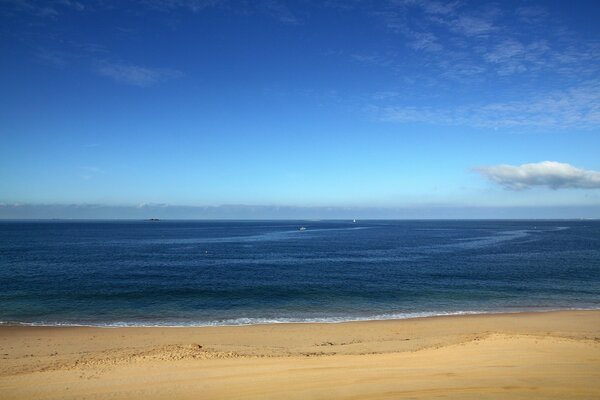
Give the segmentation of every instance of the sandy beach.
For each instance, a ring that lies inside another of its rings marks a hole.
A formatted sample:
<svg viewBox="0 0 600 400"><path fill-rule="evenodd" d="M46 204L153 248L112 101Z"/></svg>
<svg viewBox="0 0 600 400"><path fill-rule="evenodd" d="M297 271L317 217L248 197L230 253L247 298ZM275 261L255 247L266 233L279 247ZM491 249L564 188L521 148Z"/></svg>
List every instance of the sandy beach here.
<svg viewBox="0 0 600 400"><path fill-rule="evenodd" d="M223 327L171 328L4 327L0 327L0 399L135 399L193 399L353 399L442 398L473 399L488 398L585 399L600 398L600 311L563 311L558 312L456 316L330 324L283 324Z"/></svg>

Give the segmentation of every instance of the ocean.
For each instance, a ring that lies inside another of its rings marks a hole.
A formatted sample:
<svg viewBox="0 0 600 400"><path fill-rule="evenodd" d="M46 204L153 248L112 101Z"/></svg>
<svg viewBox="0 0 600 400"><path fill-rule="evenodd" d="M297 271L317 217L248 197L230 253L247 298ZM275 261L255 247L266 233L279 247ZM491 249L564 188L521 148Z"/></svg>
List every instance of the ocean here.
<svg viewBox="0 0 600 400"><path fill-rule="evenodd" d="M0 324L121 326L194 326L289 322L335 322L355 320L388 319L454 314L600 308L600 221L529 221L481 220L356 221L0 221Z"/></svg>

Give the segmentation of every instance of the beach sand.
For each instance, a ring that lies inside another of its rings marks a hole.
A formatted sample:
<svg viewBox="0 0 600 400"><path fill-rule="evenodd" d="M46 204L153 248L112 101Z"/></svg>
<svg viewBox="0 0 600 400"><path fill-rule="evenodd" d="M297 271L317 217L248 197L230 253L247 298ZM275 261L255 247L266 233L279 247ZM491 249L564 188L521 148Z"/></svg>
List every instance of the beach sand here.
<svg viewBox="0 0 600 400"><path fill-rule="evenodd" d="M330 324L280 324L226 327L172 328L0 327L0 399L6 399L380 399L426 399L433 398L456 399L600 399L600 311L563 311L558 312L455 316Z"/></svg>

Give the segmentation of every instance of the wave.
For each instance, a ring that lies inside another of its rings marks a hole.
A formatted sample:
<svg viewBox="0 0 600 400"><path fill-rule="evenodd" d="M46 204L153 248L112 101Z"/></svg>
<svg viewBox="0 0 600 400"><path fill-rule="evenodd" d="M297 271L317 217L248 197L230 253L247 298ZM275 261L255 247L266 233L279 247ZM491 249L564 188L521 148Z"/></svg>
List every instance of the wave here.
<svg viewBox="0 0 600 400"><path fill-rule="evenodd" d="M32 322L0 321L0 326L29 326L52 327L97 327L110 328L133 327L206 327L259 325L276 324L339 323L369 321L402 320L406 319L436 317L468 315L507 314L515 314L527 312L574 311L581 311L600 310L596 307L573 307L569 308L537 308L533 309L527 308L507 310L483 310L418 312L378 314L367 316L349 316L315 317L303 318L299 317L243 318L226 319L206 321L164 321L142 322L121 321L117 322L64 322L56 321L52 322L46 321Z"/></svg>

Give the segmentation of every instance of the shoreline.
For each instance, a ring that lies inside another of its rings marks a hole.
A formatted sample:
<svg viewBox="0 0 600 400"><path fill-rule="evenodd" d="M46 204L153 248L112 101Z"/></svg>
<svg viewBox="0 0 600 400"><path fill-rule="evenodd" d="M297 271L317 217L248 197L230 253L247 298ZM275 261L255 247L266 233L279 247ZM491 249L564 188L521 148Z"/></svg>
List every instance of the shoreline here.
<svg viewBox="0 0 600 400"><path fill-rule="evenodd" d="M471 311L441 312L423 312L382 314L364 317L325 317L297 319L284 317L280 318L240 318L217 321L195 322L176 324L122 322L92 323L50 322L34 322L0 321L0 330L4 327L13 327L76 328L180 328L202 328L235 327L273 325L300 324L339 324L363 322L415 320L416 319L447 317L501 315L530 314L579 311L600 311L600 307L571 307L569 308L550 308L541 310L527 309L515 311L498 310L488 311L483 310ZM237 320L244 321L252 320L252 322L232 322Z"/></svg>
<svg viewBox="0 0 600 400"><path fill-rule="evenodd" d="M428 398L445 395L451 398L600 398L600 310L555 311L425 317L395 320L378 320L336 323L290 323L255 325L196 327L122 327L111 329L82 327L0 326L0 398L7 399L92 398L134 399L142 397L152 400L166 397L223 399L236 398L348 398L357 399Z"/></svg>

